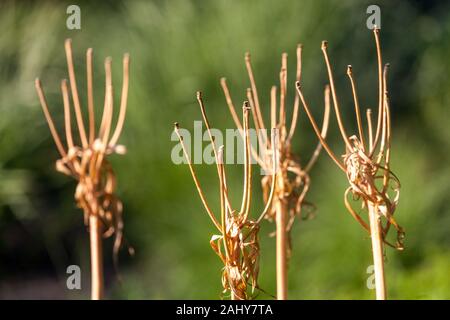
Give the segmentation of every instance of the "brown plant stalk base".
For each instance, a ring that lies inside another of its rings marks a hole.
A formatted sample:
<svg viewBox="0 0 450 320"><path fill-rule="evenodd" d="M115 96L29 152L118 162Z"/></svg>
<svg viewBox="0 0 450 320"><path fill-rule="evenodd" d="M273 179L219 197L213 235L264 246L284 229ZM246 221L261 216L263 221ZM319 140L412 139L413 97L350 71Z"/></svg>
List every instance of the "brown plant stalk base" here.
<svg viewBox="0 0 450 320"><path fill-rule="evenodd" d="M382 229L380 217L378 215L377 211L378 211L374 205L369 205L368 209L369 213L370 232L371 236L373 259L375 276L376 292L376 300L386 300L386 291L384 269L383 241L382 234Z"/></svg>
<svg viewBox="0 0 450 320"><path fill-rule="evenodd" d="M287 243L288 243L287 239L288 235L286 229L286 225L287 213L286 206L282 201L276 202L276 263L277 285L277 300L287 300Z"/></svg>
<svg viewBox="0 0 450 320"><path fill-rule="evenodd" d="M104 297L103 267L102 244L102 229L101 222L96 215L91 215L89 219L90 242L91 262L91 300L100 300Z"/></svg>

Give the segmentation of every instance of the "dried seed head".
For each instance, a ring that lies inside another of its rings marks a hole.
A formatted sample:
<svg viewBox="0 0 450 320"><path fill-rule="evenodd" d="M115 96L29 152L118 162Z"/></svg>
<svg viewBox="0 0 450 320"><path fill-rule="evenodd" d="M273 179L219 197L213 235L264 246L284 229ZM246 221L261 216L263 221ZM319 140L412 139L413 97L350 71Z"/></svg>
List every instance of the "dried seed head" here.
<svg viewBox="0 0 450 320"><path fill-rule="evenodd" d="M197 98L205 125L215 154L220 188L220 219L217 219L207 202L191 162L185 145L179 131L179 125L175 122L175 131L178 136L195 184L203 204L210 218L217 229L218 233L212 236L210 242L211 247L223 262L222 278L223 294L230 294L235 299L250 299L254 297L255 289L259 289L258 285L259 261L259 241L258 237L259 223L265 212L259 218L254 220L249 217L252 190L251 179L250 145L248 127L250 107L249 102L245 101L242 108L243 115L244 149L245 154L244 175L244 183L241 207L239 211L233 208L228 195L228 188L223 159L224 146L219 146L217 153L201 94L197 91Z"/></svg>
<svg viewBox="0 0 450 320"><path fill-rule="evenodd" d="M71 39L66 39L65 46L69 77L69 81L76 120L81 146L77 146L72 136L69 90L67 80L61 81L61 87L64 105L65 129L67 148L63 145L54 125L39 78L35 82L36 89L47 121L54 140L61 157L56 163L56 170L72 177L78 182L75 193L75 199L78 207L83 210L86 224L88 224L90 215L98 217L102 223L102 231L105 238L115 234L114 251L114 258L116 267L118 252L122 244L122 236L123 228L122 213L123 207L121 202L115 194L116 184L115 173L106 158L111 153L125 154L126 150L125 146L116 144L123 126L125 116L129 78L129 55L125 54L123 62L124 69L122 95L118 123L111 139L108 138L112 122L112 106L111 57L105 60L107 94L105 100L101 127L98 136L95 138L95 129L92 76L92 48L88 49L86 53L87 63L87 76L88 88L87 92L89 124L89 139L86 134L74 71Z"/></svg>
<svg viewBox="0 0 450 320"><path fill-rule="evenodd" d="M310 217L314 210L314 206L304 200L310 184L309 171L316 161L322 147L319 143L310 160L304 168L300 165L298 157L291 152L291 144L297 123L299 103L299 98L296 94L292 114L292 121L288 129L286 122L287 76L287 53L283 53L281 57L281 66L279 76L280 86L278 98L276 85L271 88L270 119L271 128L278 130L279 134L276 144L264 138L264 135L258 135L259 146L266 149L265 158L260 158L252 146L252 155L266 172L272 172L275 157L279 160L275 169L276 175L268 174L262 178L263 196L267 208L265 217L271 221L275 218L277 203L282 202L288 204L290 219L287 225L287 232L289 232L296 216L300 216L306 212L305 217ZM250 86L247 90L247 97L252 110L254 124L257 131L266 129L261 111L262 107L259 102L257 88L249 54L248 51L245 55L245 60ZM237 116L225 79L221 78L221 83L229 110L236 125L241 130L242 125ZM296 73L297 86L301 78L302 54L302 45L298 44L296 51L297 64ZM327 110L321 131L325 137L327 130L329 113ZM278 183L274 184L274 176L278 176ZM329 109L329 102L324 108ZM275 184L275 191L271 186ZM270 151L275 149L275 153Z"/></svg>
<svg viewBox="0 0 450 320"><path fill-rule="evenodd" d="M316 123L305 100L300 83L296 83L297 90L301 99L303 106L320 141L330 156L342 170L346 173L350 186L345 193L345 204L351 215L369 232L369 226L351 206L349 198L350 193L355 200L360 200L362 208L375 208L378 217L384 219L386 223L382 227L382 238L385 243L402 251L403 247L404 231L397 223L393 216L398 203L400 187L400 182L390 169L390 109L387 89L386 89L388 65L382 68L381 48L379 38L379 28L375 27L373 31L375 36L378 66L378 76L379 110L375 138L372 129L372 111L368 108L366 112L368 129L368 146L366 140L361 119L355 82L353 78L353 71L351 66L347 66L347 73L352 86L352 91L358 128L358 135L348 136L342 122L334 84L332 70L326 50L327 42L322 42L322 49L328 73L338 125L346 147L346 152L343 156L343 162L333 153L326 142L321 136ZM386 238L389 229L392 224L397 230L397 241L395 245L390 244ZM380 150L375 154L376 147Z"/></svg>

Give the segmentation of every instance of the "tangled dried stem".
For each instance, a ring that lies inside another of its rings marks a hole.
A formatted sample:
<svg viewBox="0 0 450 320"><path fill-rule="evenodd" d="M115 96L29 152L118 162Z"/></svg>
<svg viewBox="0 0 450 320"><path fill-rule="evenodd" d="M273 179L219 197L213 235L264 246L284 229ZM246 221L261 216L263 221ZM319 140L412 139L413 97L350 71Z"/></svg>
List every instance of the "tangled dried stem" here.
<svg viewBox="0 0 450 320"><path fill-rule="evenodd" d="M382 255L382 242L399 250L403 250L404 231L397 223L393 216L399 200L400 183L398 179L390 169L390 146L391 134L389 97L387 87L387 79L388 63L383 68L378 27L373 29L377 52L378 74L378 117L376 131L374 136L372 126L371 109L366 110L368 128L367 141L365 137L361 118L357 93L352 67L347 66L347 73L351 85L358 130L358 135L349 136L343 124L334 83L333 75L327 51L327 41L322 41L322 47L328 74L336 117L339 129L346 147L346 151L342 161L334 154L322 136L306 101L299 80L296 84L299 96L316 134L325 149L341 170L345 172L350 185L345 194L345 205L350 213L372 236L372 242L374 254L374 260L379 260L380 277L383 278L379 285L384 286L384 276L383 272L382 260L375 256ZM349 199L351 195L354 201L361 201L361 209L368 210L370 226L353 208ZM386 238L391 224L397 231L397 239L395 244L391 244ZM377 296L383 297L384 288L383 287L379 296L377 291ZM385 221L384 226L381 222L382 217ZM373 234L379 232L378 236ZM379 240L380 245L376 244Z"/></svg>
<svg viewBox="0 0 450 320"><path fill-rule="evenodd" d="M309 161L303 168L300 164L299 157L292 152L292 141L298 121L299 97L295 96L291 121L289 128L286 123L287 72L287 53L282 53L281 68L279 75L280 83L279 102L277 107L277 86L272 86L270 94L270 126L278 132L276 143L277 152L279 156L276 160L276 171L278 178L273 198L270 204L270 208L265 217L271 221L275 220L277 203L281 202L287 205L290 218L286 226L286 230L289 234L296 216L301 216L303 206L309 207L310 211L306 217L314 211L314 206L304 200L310 185L309 172L317 160L323 145L319 143ZM244 56L251 87L247 89L247 97L252 110L254 124L258 132L258 146L264 150L258 154L252 146L252 153L261 167L267 174L261 179L264 201L268 203L272 178L271 169L273 165L273 159L271 143L264 133L266 128L262 114L249 52ZM225 78L221 78L221 84L229 110L237 127L242 130L242 126L237 116ZM325 111L321 133L324 139L327 133L329 116L329 90L328 85L325 89ZM296 53L297 59L296 80L300 82L302 66L302 45L298 44Z"/></svg>
<svg viewBox="0 0 450 320"><path fill-rule="evenodd" d="M210 245L223 262L222 278L223 294L230 293L232 299L240 300L253 298L255 294L255 289L259 289L258 283L259 263L259 242L258 237L259 223L266 214L269 208L268 204L257 219L251 219L250 214L252 187L252 170L250 150L251 148L249 134L249 109L248 102L244 102L243 109L244 165L244 185L240 210L234 209L229 198L229 192L223 160L223 145L217 149L214 140L205 110L201 93L197 92L197 98L213 150L219 179L220 193L220 219L219 221L207 202L190 159L189 154L181 136L178 123L175 124L175 131L178 137L189 166L191 174L203 204L210 218L217 229L218 234L211 237ZM271 189L271 197L273 196L276 180L274 176ZM272 141L276 133L272 132Z"/></svg>
<svg viewBox="0 0 450 320"><path fill-rule="evenodd" d="M106 157L113 153L123 154L127 151L124 146L117 143L123 127L126 111L129 80L129 55L125 54L123 58L123 77L122 92L118 120L112 135L113 101L113 93L111 67L112 60L108 57L105 61L106 84L104 105L100 128L97 134L95 128L92 59L93 52L90 47L86 52L87 64L87 95L89 132L86 134L76 81L72 56L71 39L66 39L65 46L69 76L70 88L81 145L76 144L72 134L71 113L69 91L67 80L62 80L61 87L64 109L66 148L57 131L49 111L48 105L39 78L34 83L47 121L53 138L61 157L56 163L56 170L72 177L78 182L75 193L75 199L78 207L82 209L86 226L90 226L92 241L98 242L95 246L101 256L101 242L97 237L97 233L105 238L115 235L114 248L114 262L117 267L117 258L123 239L122 203L115 194L116 184L115 173ZM91 223L97 224L100 230L93 230ZM101 260L97 269L102 267ZM101 297L100 291L96 296ZM101 275L102 270L97 270Z"/></svg>
<svg viewBox="0 0 450 320"><path fill-rule="evenodd" d="M291 253L291 239L290 234L295 218L302 215L302 208L306 209L305 219L312 217L315 209L314 205L306 201L305 198L310 186L309 172L315 163L323 146L319 143L305 167L301 166L299 158L292 151L292 140L297 125L299 104L299 98L296 94L295 97L290 125L288 129L286 117L287 77L287 54L283 52L281 60L279 99L277 95L277 86L272 86L270 93L270 126L278 132L275 144L271 145L271 141L267 140L266 127L262 113L249 52L245 56L245 63L251 87L247 89L247 98L252 110L254 125L258 132L258 144L261 152L258 154L252 146L252 155L267 174L261 180L264 202L270 206L265 218L271 221L275 221L277 226L277 254L278 298L283 299L287 297L286 273L287 265L287 260ZM242 125L237 117L232 99L225 78L221 78L221 84L229 110L237 127L242 130ZM325 89L325 112L321 132L322 138L326 137L329 119L329 90L328 85ZM302 67L302 45L298 44L296 52L297 63L296 72L296 80L300 82ZM275 164L277 180L273 197L269 197L274 175L270 171L274 164L272 150L276 150L278 155ZM289 219L285 219L288 213Z"/></svg>

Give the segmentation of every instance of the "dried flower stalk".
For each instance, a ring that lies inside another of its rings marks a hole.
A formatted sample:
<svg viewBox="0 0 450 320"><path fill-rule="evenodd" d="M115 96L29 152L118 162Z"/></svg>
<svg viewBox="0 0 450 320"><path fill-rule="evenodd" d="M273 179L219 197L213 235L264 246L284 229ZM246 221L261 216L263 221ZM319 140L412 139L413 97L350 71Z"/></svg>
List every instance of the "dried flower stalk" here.
<svg viewBox="0 0 450 320"><path fill-rule="evenodd" d="M387 87L387 79L388 63L383 68L378 27L373 29L376 45L378 68L378 86L379 94L377 128L373 136L371 110L367 109L368 140L366 141L363 130L356 87L351 66L346 69L351 84L358 130L358 135L348 136L342 121L331 66L327 52L327 41L322 41L322 48L328 73L336 116L340 132L346 147L346 151L342 161L335 155L321 135L303 94L300 80L296 84L298 93L315 132L323 146L340 169L345 172L350 185L345 192L345 206L351 214L371 236L375 274L376 290L376 299L386 299L386 289L384 275L384 262L383 247L385 243L399 250L403 250L404 231L397 223L393 216L399 200L400 183L398 179L390 169L390 142L391 138L389 97ZM361 209L367 209L369 217L369 225L350 204L350 196L356 201L361 201ZM390 243L385 239L392 224L397 231L397 240L395 244ZM381 220L385 220L384 226Z"/></svg>
<svg viewBox="0 0 450 320"><path fill-rule="evenodd" d="M122 203L115 194L116 184L115 174L106 157L113 153L123 154L127 151L124 146L117 143L123 127L126 113L129 79L129 55L125 54L123 58L123 85L118 120L114 131L112 131L113 105L113 93L111 67L112 61L109 57L105 59L106 86L103 113L98 133L95 129L92 62L93 52L90 47L86 52L87 65L88 134L86 134L76 81L72 54L71 39L66 39L65 48L68 68L70 88L81 145L77 145L72 134L72 128L68 80L62 80L61 87L64 109L65 135L67 147L65 147L57 131L49 111L48 105L39 78L34 83L47 121L53 138L61 157L56 163L56 170L72 177L78 182L75 193L76 205L84 211L84 223L89 226L91 258L91 298L97 300L103 298L103 274L102 239L115 235L114 248L114 262L117 267L118 252L122 244L123 228L122 214L123 208Z"/></svg>
<svg viewBox="0 0 450 320"><path fill-rule="evenodd" d="M259 271L259 242L258 238L259 224L269 209L268 204L257 220L250 219L250 212L252 188L252 170L250 150L249 127L249 109L248 102L244 102L243 109L244 165L244 185L241 206L239 210L234 209L230 201L226 176L223 160L223 146L216 148L214 140L206 113L201 93L197 92L197 98L212 147L216 162L220 188L220 220L218 220L208 204L198 180L187 150L179 131L179 125L175 122L175 131L178 137L189 166L191 174L203 204L210 218L217 229L218 234L212 236L210 244L215 253L219 256L224 265L222 273L222 283L224 295L229 292L232 300L243 300L254 298L255 289L259 289L257 280ZM273 195L276 179L274 175L272 182L270 199ZM275 132L272 132L272 139L274 142Z"/></svg>
<svg viewBox="0 0 450 320"><path fill-rule="evenodd" d="M299 103L299 98L296 93L293 108L292 117L289 129L286 123L287 71L287 54L283 52L281 60L281 69L279 75L280 87L278 99L277 94L277 86L272 86L270 94L270 126L279 132L276 148L279 156L276 167L277 182L274 193L273 198L269 198L273 177L270 173L264 176L261 181L263 192L264 203L270 207L265 218L276 223L276 240L277 298L281 300L287 299L287 264L291 251L291 241L290 232L296 216L301 216L303 207L308 210L305 218L311 217L315 207L305 199L310 183L309 172L315 163L320 153L322 145L318 144L313 154L305 167L301 167L299 158L291 150L292 140L297 126ZM252 153L258 163L265 172L269 172L273 165L273 159L271 142L264 133L266 129L259 99L251 62L250 54L246 52L245 59L246 67L250 82L250 86L247 90L247 98L251 107L255 126L259 133L257 136L259 147L263 148L262 159L253 148ZM221 78L221 83L230 113L237 127L242 130L242 124L237 116L225 78ZM321 132L322 138L326 137L329 119L329 89L328 85L325 89L325 112ZM300 82L302 67L302 45L298 44L296 52L297 63L296 70L296 80Z"/></svg>

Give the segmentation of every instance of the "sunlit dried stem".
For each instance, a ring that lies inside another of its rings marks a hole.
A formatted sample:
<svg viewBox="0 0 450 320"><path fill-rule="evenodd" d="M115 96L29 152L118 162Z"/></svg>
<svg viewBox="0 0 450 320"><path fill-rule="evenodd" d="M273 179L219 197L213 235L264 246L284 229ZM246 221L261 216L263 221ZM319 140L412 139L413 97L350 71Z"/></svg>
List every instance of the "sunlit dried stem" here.
<svg viewBox="0 0 450 320"><path fill-rule="evenodd" d="M291 125L290 127L288 139L291 140L295 132L295 131L297 124L298 117L299 101L299 97L296 93L295 96L293 112ZM301 81L302 61L302 46L300 43L297 47L297 51L296 53L297 59L296 80L300 82Z"/></svg>
<svg viewBox="0 0 450 320"><path fill-rule="evenodd" d="M372 246L373 257L375 277L376 295L376 300L386 300L386 290L384 268L383 240L382 235L382 230L381 221L376 206L369 204L368 208L370 225L370 230Z"/></svg>
<svg viewBox="0 0 450 320"><path fill-rule="evenodd" d="M277 88L276 86L272 86L271 91L271 106L270 111L271 109L271 128L276 128L277 126L277 118L276 120L277 112L277 104L276 100Z"/></svg>
<svg viewBox="0 0 450 320"><path fill-rule="evenodd" d="M89 226L91 259L91 297L96 300L103 298L103 274L102 239L114 234L113 259L116 269L118 252L122 244L123 235L122 204L115 194L116 184L115 174L106 158L107 154L116 153L123 154L126 147L116 144L123 126L127 100L129 55L124 56L124 84L119 119L112 139L109 139L113 115L113 94L111 68L111 58L106 58L105 63L105 75L106 81L105 100L100 128L96 139L94 108L92 60L92 48L86 51L87 98L89 138L86 134L76 82L71 44L71 39L66 39L65 47L72 99L81 146L77 146L72 133L70 98L68 85L66 80L61 81L61 88L64 110L64 125L67 147L67 151L62 143L50 114L47 102L39 78L34 83L52 136L61 157L56 163L57 170L76 179L78 183L75 192L75 199L78 207L83 209L85 223Z"/></svg>
<svg viewBox="0 0 450 320"><path fill-rule="evenodd" d="M266 218L276 223L276 235L277 251L276 255L277 273L277 299L287 299L287 261L291 251L290 238L290 232L295 216L301 215L302 206L309 206L303 202L309 188L310 180L308 173L316 161L322 147L319 142L305 169L301 167L296 156L291 151L291 143L297 123L300 98L295 95L289 131L286 124L287 112L286 105L288 88L287 75L287 54L283 53L281 59L281 66L279 74L279 97L277 97L277 86L272 86L270 93L270 122L273 132L277 132L277 139L267 140L264 135L258 134L259 147L268 152L256 159L261 167L268 172L273 166L276 173L274 176L267 174L262 178L263 193L266 206L264 212ZM244 57L250 84L250 88L246 92L249 103L253 112L253 119L255 127L259 132L265 129L263 117L261 113L262 107L258 98L258 94L249 53ZM228 87L223 77L221 83L231 115L238 128L242 128L241 122L237 117ZM329 118L329 90L327 88L325 98L326 110L320 134L325 137L327 131ZM297 59L296 76L297 81L301 79L302 61L302 46L298 44L296 52ZM268 151L269 149L276 150L276 153Z"/></svg>
<svg viewBox="0 0 450 320"><path fill-rule="evenodd" d="M88 144L81 109L78 92L74 68L71 42L71 39L67 39L65 42L65 46L67 62L70 83L72 94L73 102L75 110L76 118L79 130L80 137L82 144L83 148L87 148Z"/></svg>
<svg viewBox="0 0 450 320"><path fill-rule="evenodd" d="M329 155L338 166L340 168L344 171L345 171L345 167L344 165L338 158L331 149L325 139L321 134L321 131L314 118L309 107L309 106L306 101L302 91L300 82L296 82L296 88L301 100L307 115L319 140Z"/></svg>
<svg viewBox="0 0 450 320"><path fill-rule="evenodd" d="M372 150L373 144L373 137L372 120L372 111L371 109L367 109L366 112L366 116L368 127L369 146L369 150Z"/></svg>
<svg viewBox="0 0 450 320"><path fill-rule="evenodd" d="M110 145L115 145L119 138L122 131L124 125L127 107L128 92L129 84L129 68L130 58L129 54L125 54L123 58L123 80L121 97L120 110L118 119L116 127L110 141Z"/></svg>
<svg viewBox="0 0 450 320"><path fill-rule="evenodd" d="M350 64L347 68L347 74L350 80L352 88L352 92L354 101L355 111L356 116L359 135L359 138L362 144L363 148L364 151L365 149L365 141L362 124L359 105L355 82L353 76L352 67Z"/></svg>
<svg viewBox="0 0 450 320"><path fill-rule="evenodd" d="M196 187L202 202L208 214L212 221L219 231L221 230L221 227L214 214L210 208L207 202L203 192L200 186L199 181L197 177L190 158L185 145L182 137L179 132L179 124L175 122L174 128L177 135L180 141L180 143L182 147L185 158L186 157L189 168Z"/></svg>
<svg viewBox="0 0 450 320"><path fill-rule="evenodd" d="M375 39L377 56L378 72L378 92L378 116L377 127L374 141L372 147L370 151L370 156L372 156L378 143L381 132L382 126L382 119L383 121L382 111L384 107L384 94L383 71L383 66L380 41L379 36L380 29L376 27L374 27L373 31Z"/></svg>
<svg viewBox="0 0 450 320"><path fill-rule="evenodd" d="M389 101L387 86L387 64L382 71L382 63L379 39L379 29L375 28L374 32L377 52L378 70L379 107L376 133L374 138L373 135L371 109L366 110L368 133L368 146L365 145L364 133L361 118L357 93L351 67L349 66L347 70L351 83L359 136L353 135L348 137L342 122L333 81L333 76L327 52L327 45L325 41L321 44L328 72L338 126L346 146L346 152L343 156L343 162L334 154L322 136L302 92L300 82L297 82L297 90L307 115L319 140L330 156L346 174L350 185L344 193L344 203L349 212L362 227L369 232L371 236L373 257L375 272L376 294L377 299L386 299L383 253L385 243L399 250L403 250L404 231L397 223L393 216L399 199L400 182L390 169L390 138L391 140ZM361 208L368 210L369 225L352 206L350 198L361 201ZM386 238L391 224L397 231L397 244L391 244ZM380 143L380 150L374 157L374 151ZM383 227L382 219L386 219Z"/></svg>
<svg viewBox="0 0 450 320"><path fill-rule="evenodd" d="M237 115L231 96L226 82L226 78L221 78L220 82L225 96L228 108L232 116L234 122L236 126L240 131L242 134L243 130L243 127L239 118ZM265 168L265 164L260 157L255 149L253 145L251 145L251 150L252 156L258 163L261 167Z"/></svg>
<svg viewBox="0 0 450 320"><path fill-rule="evenodd" d="M93 49L89 48L86 53L87 79L87 94L88 104L89 126L89 143L92 144L95 138L95 114L94 107L93 84Z"/></svg>
<svg viewBox="0 0 450 320"><path fill-rule="evenodd" d="M246 53L245 58L246 65L250 81L252 91L255 103L255 109L257 116L260 128L265 129L266 127L264 123L264 121L262 117L261 111L257 89L255 81L251 64L251 58L249 53Z"/></svg>
<svg viewBox="0 0 450 320"><path fill-rule="evenodd" d="M258 287L257 280L259 269L259 242L258 238L259 222L268 210L267 206L257 220L250 219L249 215L251 203L252 183L251 148L249 134L249 113L251 109L247 101L243 106L243 117L242 124L244 144L244 178L241 205L239 211L233 210L229 201L223 157L224 150L222 145L218 150L214 151L218 172L220 191L220 220L217 219L206 200L189 157L188 151L179 130L179 125L175 123L175 130L187 161L195 184L203 204L209 216L219 233L211 238L210 243L213 249L224 264L222 275L222 283L225 293L229 292L232 300L249 299L253 297L254 290ZM210 136L210 142L214 143L209 122L201 95L197 94L202 116ZM251 285L251 293L248 292L248 285ZM272 194L275 185L272 185Z"/></svg>
<svg viewBox="0 0 450 320"><path fill-rule="evenodd" d="M286 121L286 108L285 104L287 91L287 54L283 52L282 57L282 63L280 73L280 101L279 120L281 132L281 134L284 134Z"/></svg>

